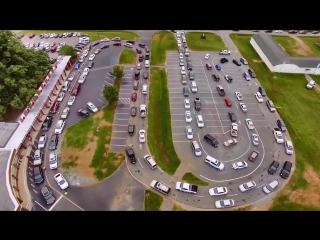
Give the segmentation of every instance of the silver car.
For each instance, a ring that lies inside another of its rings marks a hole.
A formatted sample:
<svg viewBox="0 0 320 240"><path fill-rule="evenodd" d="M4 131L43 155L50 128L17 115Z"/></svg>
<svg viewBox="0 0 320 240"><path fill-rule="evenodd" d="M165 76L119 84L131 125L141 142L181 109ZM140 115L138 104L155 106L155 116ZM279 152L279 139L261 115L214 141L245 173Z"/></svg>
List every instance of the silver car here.
<svg viewBox="0 0 320 240"><path fill-rule="evenodd" d="M257 134L252 134L252 143L255 147L256 146L259 144L259 138Z"/></svg>

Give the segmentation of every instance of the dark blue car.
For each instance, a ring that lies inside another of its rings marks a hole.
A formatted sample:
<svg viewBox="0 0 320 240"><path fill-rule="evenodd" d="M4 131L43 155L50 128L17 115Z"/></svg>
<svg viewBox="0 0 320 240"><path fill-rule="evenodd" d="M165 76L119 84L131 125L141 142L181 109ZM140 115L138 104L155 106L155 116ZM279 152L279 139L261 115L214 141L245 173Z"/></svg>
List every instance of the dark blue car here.
<svg viewBox="0 0 320 240"><path fill-rule="evenodd" d="M93 47L99 45L101 43L98 41L95 42L90 45Z"/></svg>
<svg viewBox="0 0 320 240"><path fill-rule="evenodd" d="M75 70L78 70L80 67L81 63L79 62L77 62L74 67Z"/></svg>

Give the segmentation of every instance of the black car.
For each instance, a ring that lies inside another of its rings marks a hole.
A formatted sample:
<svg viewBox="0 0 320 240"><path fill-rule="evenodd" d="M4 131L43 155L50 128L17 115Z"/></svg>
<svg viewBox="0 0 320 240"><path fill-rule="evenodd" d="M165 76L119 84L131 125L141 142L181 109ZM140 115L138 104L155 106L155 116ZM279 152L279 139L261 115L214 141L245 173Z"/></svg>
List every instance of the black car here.
<svg viewBox="0 0 320 240"><path fill-rule="evenodd" d="M126 43L135 44L135 41L133 40L127 40Z"/></svg>
<svg viewBox="0 0 320 240"><path fill-rule="evenodd" d="M142 53L141 49L138 49L137 47L136 51L139 55L140 54Z"/></svg>
<svg viewBox="0 0 320 240"><path fill-rule="evenodd" d="M319 31L313 31L312 34L319 34Z"/></svg>
<svg viewBox="0 0 320 240"><path fill-rule="evenodd" d="M47 131L49 130L51 126L53 121L53 117L51 116L47 116L42 125L42 131Z"/></svg>
<svg viewBox="0 0 320 240"><path fill-rule="evenodd" d="M230 83L234 80L233 79L231 76L227 75L225 75L225 78L228 83Z"/></svg>
<svg viewBox="0 0 320 240"><path fill-rule="evenodd" d="M200 98L195 98L194 101L194 107L196 111L200 111L202 108L202 106Z"/></svg>
<svg viewBox="0 0 320 240"><path fill-rule="evenodd" d="M204 136L204 140L212 146L217 147L219 146L219 143L216 138L209 134L207 134Z"/></svg>
<svg viewBox="0 0 320 240"><path fill-rule="evenodd" d="M214 74L212 74L212 77L214 81L218 82L220 79L220 77L218 75Z"/></svg>
<svg viewBox="0 0 320 240"><path fill-rule="evenodd" d="M176 33L176 30L170 30L171 32Z"/></svg>
<svg viewBox="0 0 320 240"><path fill-rule="evenodd" d="M274 31L272 30L267 30L264 32L268 33L272 33Z"/></svg>
<svg viewBox="0 0 320 240"><path fill-rule="evenodd" d="M282 171L281 169L280 175L282 178L287 179L289 176L291 172L292 164L291 162L287 161L286 161L283 166Z"/></svg>
<svg viewBox="0 0 320 240"><path fill-rule="evenodd" d="M260 87L259 86L258 90L262 96L266 96L266 92L265 92L264 88Z"/></svg>
<svg viewBox="0 0 320 240"><path fill-rule="evenodd" d="M228 112L228 115L231 121L232 122L236 122L236 117L235 113L231 112Z"/></svg>
<svg viewBox="0 0 320 240"><path fill-rule="evenodd" d="M248 69L248 74L252 77L250 78L255 78L256 76L255 72L251 69Z"/></svg>
<svg viewBox="0 0 320 240"><path fill-rule="evenodd" d="M69 33L68 32L67 37L72 37L73 35L73 33Z"/></svg>
<svg viewBox="0 0 320 240"><path fill-rule="evenodd" d="M282 132L286 132L286 126L284 122L282 120L278 119L276 123L278 127Z"/></svg>
<svg viewBox="0 0 320 240"><path fill-rule="evenodd" d="M61 38L63 37L63 34L59 34L58 37Z"/></svg>
<svg viewBox="0 0 320 240"><path fill-rule="evenodd" d="M130 162L134 164L136 163L136 159L134 151L132 147L127 147L126 149L126 153L128 158Z"/></svg>
<svg viewBox="0 0 320 240"><path fill-rule="evenodd" d="M220 61L220 63L225 63L230 61L226 58L221 58Z"/></svg>
<svg viewBox="0 0 320 240"><path fill-rule="evenodd" d="M87 68L91 69L94 65L94 62L92 61L90 61L87 67Z"/></svg>
<svg viewBox="0 0 320 240"><path fill-rule="evenodd" d="M109 48L109 47L108 43L107 45L102 45L100 48L102 49Z"/></svg>
<svg viewBox="0 0 320 240"><path fill-rule="evenodd" d="M54 203L56 199L55 198L52 193L53 192L49 189L50 188L46 186L41 189L41 193L47 204L48 205L50 205Z"/></svg>
<svg viewBox="0 0 320 240"><path fill-rule="evenodd" d="M128 132L130 136L134 135L135 131L135 125L133 124L129 124L128 127Z"/></svg>
<svg viewBox="0 0 320 240"><path fill-rule="evenodd" d="M269 175L270 174L274 174L277 170L279 167L280 163L276 161L273 161L268 170Z"/></svg>
<svg viewBox="0 0 320 240"><path fill-rule="evenodd" d="M138 46L142 48L145 48L145 44L143 43L139 43Z"/></svg>
<svg viewBox="0 0 320 240"><path fill-rule="evenodd" d="M41 39L45 38L44 37L44 34L40 34L39 37Z"/></svg>
<svg viewBox="0 0 320 240"><path fill-rule="evenodd" d="M130 115L133 117L136 116L137 112L137 107L131 107Z"/></svg>
<svg viewBox="0 0 320 240"><path fill-rule="evenodd" d="M79 109L77 113L79 113L77 114L83 117L85 117L89 116L89 112L88 111L83 109Z"/></svg>
<svg viewBox="0 0 320 240"><path fill-rule="evenodd" d="M145 55L145 59L148 60L150 59L150 53L146 53Z"/></svg>
<svg viewBox="0 0 320 240"><path fill-rule="evenodd" d="M34 183L37 184L41 184L44 180L42 168L39 166L37 166L33 168L33 173Z"/></svg>
<svg viewBox="0 0 320 240"><path fill-rule="evenodd" d="M190 72L191 70L192 72L193 68L191 61L188 61L187 64L187 68Z"/></svg>
<svg viewBox="0 0 320 240"><path fill-rule="evenodd" d="M58 60L55 58L50 58L50 63L53 64Z"/></svg>
<svg viewBox="0 0 320 240"><path fill-rule="evenodd" d="M233 59L232 61L235 65L240 66L241 66L241 64L237 59Z"/></svg>

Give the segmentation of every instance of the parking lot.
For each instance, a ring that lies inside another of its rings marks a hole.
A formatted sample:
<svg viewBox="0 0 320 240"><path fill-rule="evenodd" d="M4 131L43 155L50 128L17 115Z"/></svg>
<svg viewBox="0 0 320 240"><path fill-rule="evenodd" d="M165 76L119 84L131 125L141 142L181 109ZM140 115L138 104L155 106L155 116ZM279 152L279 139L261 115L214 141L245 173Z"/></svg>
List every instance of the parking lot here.
<svg viewBox="0 0 320 240"><path fill-rule="evenodd" d="M124 70L125 75L122 81L119 94L119 102L115 113L113 127L112 138L110 146L110 152L123 152L126 146L126 142L128 134L128 124L131 117L130 114L130 104L131 100L130 98L133 91L134 72L134 68L130 67L125 67ZM106 84L111 84L112 78L106 76Z"/></svg>
<svg viewBox="0 0 320 240"><path fill-rule="evenodd" d="M189 88L191 81L187 80L187 84L182 86L178 52L167 52L167 66L172 127L173 141L177 152L181 160L190 164L192 172L197 175L206 177L211 179L214 170L207 166L194 155L190 142L186 136L186 126L191 126L193 130L194 138L200 145L203 155L199 158L203 159L205 155L209 155L225 163L227 169L231 168L231 164L236 161L247 160L247 157L253 149L257 149L261 154L265 152L263 144L256 146L251 145L251 137L252 133L258 133L262 142L263 138L267 142L266 136L272 137L271 131L268 129L269 125L266 120L255 97L249 88L250 84L256 84L255 81L247 82L242 75L244 71L229 61L229 63L221 64L223 70L219 72L214 68L215 64L219 64L222 57L215 53L210 53L211 57L207 60L204 59L205 52L191 52L189 59L191 60L198 90L198 93L193 93L189 90L190 109L193 119L191 123L186 123L185 114L184 99L182 88L185 86ZM263 161L263 157L252 163L250 162L248 168L241 171L232 171L228 170L215 173L214 179L218 181L223 181L226 179L238 178L249 173ZM232 138L230 134L231 122L227 112L234 112L237 118L238 129L238 144L227 149L223 146L223 142ZM208 133L217 138L220 144L218 148L214 148L204 141L203 136ZM239 107L239 102L234 95L237 90L242 93L244 100L242 101L248 108L248 113L243 113ZM256 129L252 131L248 130L245 124L245 118L250 118L255 125ZM202 107L201 111L195 111L194 106L194 98L200 97ZM196 120L196 115L202 115L204 120L204 128L200 129L197 125ZM216 85L222 85L226 93L226 97L221 97L216 89ZM233 82L228 84L223 75L229 75L233 77ZM211 75L214 73L220 75L220 82L215 82ZM232 102L232 107L228 107L225 102L224 98L230 98ZM207 70L204 65L210 62L213 66L212 70Z"/></svg>

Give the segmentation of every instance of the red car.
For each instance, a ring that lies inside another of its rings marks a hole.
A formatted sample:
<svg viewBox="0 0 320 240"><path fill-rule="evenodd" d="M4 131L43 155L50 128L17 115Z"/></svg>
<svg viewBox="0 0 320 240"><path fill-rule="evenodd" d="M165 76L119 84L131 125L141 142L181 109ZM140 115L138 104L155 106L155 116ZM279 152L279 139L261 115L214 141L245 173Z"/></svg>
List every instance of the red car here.
<svg viewBox="0 0 320 240"><path fill-rule="evenodd" d="M228 107L232 107L232 103L230 99L229 98L225 98L225 102Z"/></svg>
<svg viewBox="0 0 320 240"><path fill-rule="evenodd" d="M51 47L50 51L53 53L55 53L57 49L57 46L52 46L54 47Z"/></svg>
<svg viewBox="0 0 320 240"><path fill-rule="evenodd" d="M259 154L259 152L255 150L251 151L253 152L248 156L248 159L252 162L253 162L258 158Z"/></svg>
<svg viewBox="0 0 320 240"><path fill-rule="evenodd" d="M27 36L31 39L35 37L35 34L30 34Z"/></svg>
<svg viewBox="0 0 320 240"><path fill-rule="evenodd" d="M121 46L121 42L115 42L114 41L113 46Z"/></svg>
<svg viewBox="0 0 320 240"><path fill-rule="evenodd" d="M137 98L137 93L133 92L135 93L132 93L131 100L134 102L136 102Z"/></svg>
<svg viewBox="0 0 320 240"><path fill-rule="evenodd" d="M291 30L287 33L291 34L295 34L299 32L295 30Z"/></svg>
<svg viewBox="0 0 320 240"><path fill-rule="evenodd" d="M54 102L54 103L50 110L50 114L51 112L52 114L57 112L60 106L60 102L56 102L58 101Z"/></svg>

